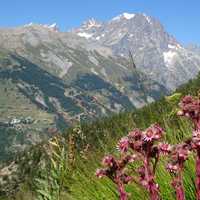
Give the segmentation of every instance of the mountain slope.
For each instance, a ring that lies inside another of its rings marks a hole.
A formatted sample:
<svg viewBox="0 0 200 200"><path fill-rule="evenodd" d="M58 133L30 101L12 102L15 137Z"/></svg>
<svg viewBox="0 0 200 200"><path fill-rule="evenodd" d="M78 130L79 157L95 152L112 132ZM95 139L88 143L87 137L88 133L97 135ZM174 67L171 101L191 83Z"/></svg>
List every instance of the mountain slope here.
<svg viewBox="0 0 200 200"><path fill-rule="evenodd" d="M93 19L86 22L79 28L72 30L72 33L74 33L81 37L86 38L91 45L101 45L111 49L112 53L117 56L128 57L130 52L134 58L136 65L141 70L154 80L158 81L161 84L165 85L168 89L172 90L181 84L194 77L199 71L200 67L200 58L199 54L184 47L172 36L168 34L160 22L156 19L150 16L143 14L134 14L124 13L105 23L98 22Z"/></svg>
<svg viewBox="0 0 200 200"><path fill-rule="evenodd" d="M0 50L0 88L1 94L0 101L1 105L0 110L1 115L0 120L1 153L0 160L5 160L12 157L17 153L32 145L47 139L51 137L55 134L69 126L76 121L92 121L100 117L112 114L116 112L128 110L160 98L162 94L166 94L167 90L155 82L148 79L142 73L135 71L133 75L124 75L123 83L127 83L122 90L114 85L110 82L93 73L85 72L81 72L70 81L66 81L37 65L15 53L2 49ZM100 57L101 62L106 65L103 59L111 65L115 65L112 59L107 59ZM129 98L135 91L133 102ZM138 98L138 104L133 104ZM131 87L133 92L130 92Z"/></svg>
<svg viewBox="0 0 200 200"><path fill-rule="evenodd" d="M131 82L125 80L127 76L131 76L135 73L134 70L130 64L129 60L125 59L123 63L113 55L110 49L106 47L98 45L92 45L82 38L70 33L64 33L52 30L45 26L44 25L31 25L14 29L0 30L0 45L5 48L15 52L43 69L65 81L67 83L72 85L76 78L86 74L90 74L93 76L97 76L104 81L108 82L114 87L115 87L128 97L132 104L136 107L144 105L148 102L143 97L138 90L130 91L130 86ZM156 81L152 81L151 78L146 77L140 79L148 79L149 85L148 92L149 99L153 100L158 99L154 96L151 96L151 90L162 91L158 88L163 86L156 85Z"/></svg>

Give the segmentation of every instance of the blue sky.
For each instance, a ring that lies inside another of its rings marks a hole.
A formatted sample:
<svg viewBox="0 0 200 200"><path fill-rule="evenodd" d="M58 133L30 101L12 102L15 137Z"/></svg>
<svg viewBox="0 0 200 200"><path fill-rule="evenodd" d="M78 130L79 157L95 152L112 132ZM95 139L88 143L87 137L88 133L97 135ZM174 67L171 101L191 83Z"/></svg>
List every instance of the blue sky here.
<svg viewBox="0 0 200 200"><path fill-rule="evenodd" d="M175 36L177 40L185 44L192 43L200 44L200 0L2 0L0 10L0 27L6 27L22 25L30 22L50 24L55 22L60 26L63 31L79 26L82 22L92 17L104 21L124 12L137 13L145 13L159 19L169 33Z"/></svg>

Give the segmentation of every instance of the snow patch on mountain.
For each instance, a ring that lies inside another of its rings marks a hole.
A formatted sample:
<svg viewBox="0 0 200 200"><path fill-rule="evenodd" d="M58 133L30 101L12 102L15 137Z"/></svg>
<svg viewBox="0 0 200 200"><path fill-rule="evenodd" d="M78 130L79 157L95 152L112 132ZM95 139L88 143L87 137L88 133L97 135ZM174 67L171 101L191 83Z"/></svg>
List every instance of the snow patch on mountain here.
<svg viewBox="0 0 200 200"><path fill-rule="evenodd" d="M99 40L100 40L100 36L99 36L94 39Z"/></svg>
<svg viewBox="0 0 200 200"><path fill-rule="evenodd" d="M122 14L118 16L113 18L112 21L121 20L119 19L124 18L128 20L129 20L135 17L135 14L125 13Z"/></svg>
<svg viewBox="0 0 200 200"><path fill-rule="evenodd" d="M168 44L168 48L171 49L177 50L182 49L183 49L183 46L182 48L180 44L173 45L175 44Z"/></svg>
<svg viewBox="0 0 200 200"><path fill-rule="evenodd" d="M166 66L170 67L173 63L174 60L177 55L178 54L174 51L170 50L171 51L163 52L164 61L166 65Z"/></svg>
<svg viewBox="0 0 200 200"><path fill-rule="evenodd" d="M58 31L59 29L56 23L54 23L50 25L47 25L48 28L54 31Z"/></svg>
<svg viewBox="0 0 200 200"><path fill-rule="evenodd" d="M152 24L151 18L145 14L142 15L146 18L146 19L149 24Z"/></svg>
<svg viewBox="0 0 200 200"><path fill-rule="evenodd" d="M171 49L177 49L177 46L169 44L168 43L168 48Z"/></svg>
<svg viewBox="0 0 200 200"><path fill-rule="evenodd" d="M97 22L93 17L92 19L90 19L86 22L83 24L83 27L87 29L90 29L95 27L96 28L101 27L101 23Z"/></svg>
<svg viewBox="0 0 200 200"><path fill-rule="evenodd" d="M83 37L87 39L91 38L93 35L94 34L90 34L85 32L81 32L77 34L81 37Z"/></svg>
<svg viewBox="0 0 200 200"><path fill-rule="evenodd" d="M131 38L135 35L133 34L132 34L127 35Z"/></svg>
<svg viewBox="0 0 200 200"><path fill-rule="evenodd" d="M33 22L31 22L29 23L24 25L24 27L28 27L33 26Z"/></svg>
<svg viewBox="0 0 200 200"><path fill-rule="evenodd" d="M39 26L46 28L48 28L50 30L58 32L59 30L59 28L57 24L55 23L49 25L47 24L36 24L32 22L28 23L30 24L25 24L24 27L28 27Z"/></svg>

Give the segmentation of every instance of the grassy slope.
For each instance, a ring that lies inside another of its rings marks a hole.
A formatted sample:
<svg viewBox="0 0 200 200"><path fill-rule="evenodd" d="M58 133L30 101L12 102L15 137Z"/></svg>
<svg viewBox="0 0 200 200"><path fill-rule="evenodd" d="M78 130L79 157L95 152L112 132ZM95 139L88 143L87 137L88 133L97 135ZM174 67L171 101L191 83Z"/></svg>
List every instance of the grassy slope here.
<svg viewBox="0 0 200 200"><path fill-rule="evenodd" d="M84 160L78 159L78 168L74 176L74 183L71 188L72 191L70 197L77 200L81 199L90 200L94 199L98 200L107 199L111 200L117 199L117 194L115 189L108 179L101 180L97 180L94 175L95 169L99 167L100 160L104 154L115 150L115 146L118 139L134 127L147 128L151 123L158 122L166 129L166 139L171 143L176 143L186 138L190 135L190 125L186 120L175 117L171 118L170 119L169 114L173 108L163 99L161 100L134 112L122 114L115 116L110 119L99 122L95 124L83 127L83 132L89 136L91 144L97 143L98 150L92 153L86 163L82 161ZM164 165L160 165L157 176L161 187L161 191L163 199L170 200L174 199L174 193L170 185L170 177L165 170ZM187 163L187 167L185 170L186 199L194 199L194 163L192 157ZM181 87L178 91L184 94L196 94L200 87L200 76L196 79ZM126 189L132 193L131 199L148 199L148 196L134 184L128 186Z"/></svg>
<svg viewBox="0 0 200 200"><path fill-rule="evenodd" d="M118 198L115 187L108 179L98 180L94 175L95 170L99 167L102 156L108 153L117 153L115 146L118 139L122 136L127 134L133 127L145 128L155 122L159 122L166 130L166 139L171 143L176 143L186 138L190 135L191 131L190 123L183 119L179 119L175 116L169 118L169 114L173 108L163 99L157 102L131 113L124 113L90 124L82 124L82 131L87 139L87 143L92 144L86 160L77 155L76 162L76 169L71 173L71 177L68 181L69 192L64 192L65 197L60 199L79 200L114 200ZM166 173L163 160L159 167L157 175L157 180L160 185L162 196L164 200L171 200L175 199L174 193L170 185L170 177L168 173ZM190 200L194 199L194 163L192 158L186 163L185 176L186 200ZM196 79L181 87L178 91L183 94L196 94L200 87L200 75ZM143 199L149 199L146 193L135 185L133 184L127 187L127 189L132 195L130 199L140 200ZM26 192L27 190L23 188L17 195L17 199L27 199L27 195L29 195L29 199L31 199L30 191Z"/></svg>

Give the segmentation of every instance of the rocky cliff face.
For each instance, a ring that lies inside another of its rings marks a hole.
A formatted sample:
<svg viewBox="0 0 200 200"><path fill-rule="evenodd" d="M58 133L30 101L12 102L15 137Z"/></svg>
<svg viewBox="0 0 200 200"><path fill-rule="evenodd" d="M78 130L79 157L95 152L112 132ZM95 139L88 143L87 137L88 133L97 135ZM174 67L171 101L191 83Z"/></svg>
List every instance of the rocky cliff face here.
<svg viewBox="0 0 200 200"><path fill-rule="evenodd" d="M168 89L173 90L179 85L194 77L198 73L200 65L200 58L196 51L184 47L172 36L167 33L159 21L151 17L144 14L134 14L124 13L107 22L101 23L94 20L90 20L82 25L81 27L73 30L72 32L87 39L89 43L95 44L99 44L111 49L112 53L116 56L128 57L130 53L131 53L138 68L145 73L151 78L161 84L164 84Z"/></svg>

